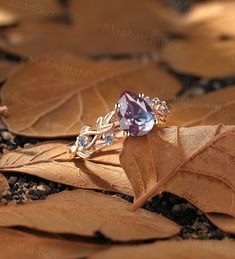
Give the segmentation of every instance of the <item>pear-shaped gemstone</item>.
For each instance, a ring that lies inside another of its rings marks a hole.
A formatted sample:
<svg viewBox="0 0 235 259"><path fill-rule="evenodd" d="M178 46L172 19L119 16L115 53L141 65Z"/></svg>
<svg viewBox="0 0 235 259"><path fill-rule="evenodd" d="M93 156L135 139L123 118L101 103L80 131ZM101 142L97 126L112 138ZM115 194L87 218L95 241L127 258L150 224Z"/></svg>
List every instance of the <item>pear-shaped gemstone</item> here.
<svg viewBox="0 0 235 259"><path fill-rule="evenodd" d="M148 133L153 127L155 123L155 114L150 106L144 99L133 93L129 91L124 91L121 95L121 96L118 103L119 103L118 114L119 123L122 130L127 131L129 132L131 136L142 136Z"/></svg>

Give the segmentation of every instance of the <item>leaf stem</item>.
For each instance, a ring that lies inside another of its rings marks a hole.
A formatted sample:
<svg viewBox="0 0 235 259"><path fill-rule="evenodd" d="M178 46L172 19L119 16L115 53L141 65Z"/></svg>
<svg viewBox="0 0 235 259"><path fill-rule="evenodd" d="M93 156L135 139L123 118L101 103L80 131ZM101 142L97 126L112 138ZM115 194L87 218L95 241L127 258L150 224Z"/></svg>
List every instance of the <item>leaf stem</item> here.
<svg viewBox="0 0 235 259"><path fill-rule="evenodd" d="M136 211L139 208L148 200L154 196L155 196L158 190L161 185L161 184L159 181L150 191L141 196L137 199L134 202L130 207L131 212L132 211Z"/></svg>

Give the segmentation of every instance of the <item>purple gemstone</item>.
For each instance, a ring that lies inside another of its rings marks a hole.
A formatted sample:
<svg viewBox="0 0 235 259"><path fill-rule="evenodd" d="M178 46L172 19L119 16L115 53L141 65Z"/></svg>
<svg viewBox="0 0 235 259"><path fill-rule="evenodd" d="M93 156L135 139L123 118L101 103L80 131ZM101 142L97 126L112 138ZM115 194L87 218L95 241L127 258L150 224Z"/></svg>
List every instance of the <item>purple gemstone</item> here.
<svg viewBox="0 0 235 259"><path fill-rule="evenodd" d="M129 132L131 136L142 136L148 133L153 127L155 123L154 121L155 119L155 115L152 109L146 101L142 98L135 94L128 91L124 91L121 95L119 102L118 102L120 106L118 109L118 117L120 126L122 130L127 131Z"/></svg>

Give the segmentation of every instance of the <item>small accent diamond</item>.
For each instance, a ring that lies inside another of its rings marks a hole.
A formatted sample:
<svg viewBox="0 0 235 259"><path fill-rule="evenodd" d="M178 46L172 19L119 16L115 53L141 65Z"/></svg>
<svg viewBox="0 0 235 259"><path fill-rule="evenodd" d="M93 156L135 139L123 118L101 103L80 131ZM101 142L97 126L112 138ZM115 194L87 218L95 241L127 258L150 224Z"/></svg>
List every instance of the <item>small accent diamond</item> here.
<svg viewBox="0 0 235 259"><path fill-rule="evenodd" d="M104 141L109 145L112 145L114 139L114 135L107 135L104 137Z"/></svg>
<svg viewBox="0 0 235 259"><path fill-rule="evenodd" d="M89 143L89 138L86 136L79 136L77 140L80 146L84 148L88 146L90 142Z"/></svg>

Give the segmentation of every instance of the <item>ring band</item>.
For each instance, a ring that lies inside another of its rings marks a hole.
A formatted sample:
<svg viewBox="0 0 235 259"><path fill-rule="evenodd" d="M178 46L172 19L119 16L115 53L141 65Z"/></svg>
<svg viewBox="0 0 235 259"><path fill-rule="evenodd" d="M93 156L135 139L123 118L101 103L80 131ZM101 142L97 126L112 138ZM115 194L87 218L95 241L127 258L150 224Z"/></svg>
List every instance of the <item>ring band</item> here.
<svg viewBox="0 0 235 259"><path fill-rule="evenodd" d="M170 112L165 101L161 101L157 98L151 98L142 94L137 95L129 91L124 91L121 96L113 111L112 111L103 117L99 117L96 122L96 129L94 130L89 126L84 126L81 130L79 135L76 140L76 142L67 148L68 153L73 157L79 157L85 159L90 157L95 152L113 144L116 141L124 136L143 136L150 132L154 125L165 122L167 116Z"/></svg>

